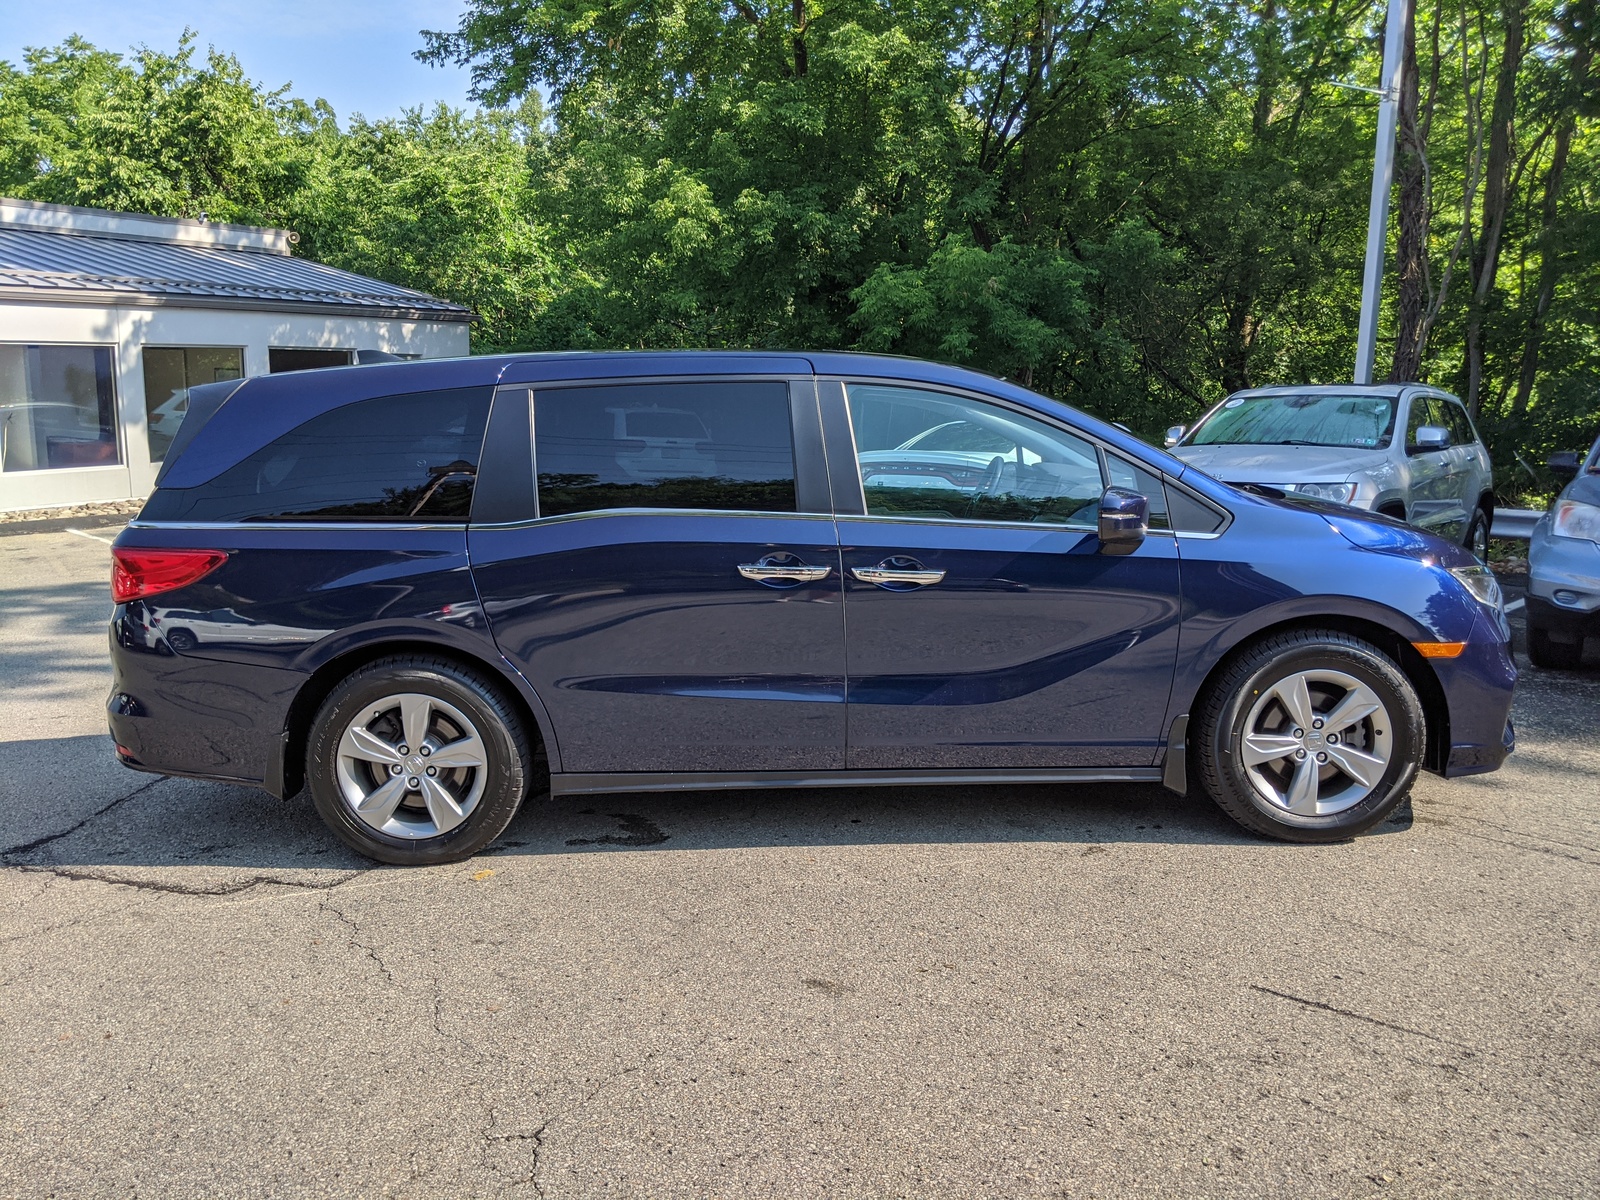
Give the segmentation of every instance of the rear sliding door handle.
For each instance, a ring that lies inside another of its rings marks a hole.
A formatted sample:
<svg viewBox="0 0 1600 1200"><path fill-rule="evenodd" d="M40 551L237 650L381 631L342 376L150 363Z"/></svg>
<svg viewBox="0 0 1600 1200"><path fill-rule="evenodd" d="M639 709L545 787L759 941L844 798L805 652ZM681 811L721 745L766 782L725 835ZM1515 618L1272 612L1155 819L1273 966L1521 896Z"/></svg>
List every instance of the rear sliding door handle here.
<svg viewBox="0 0 1600 1200"><path fill-rule="evenodd" d="M820 581L830 574L831 568L827 566L811 566L800 563L776 563L763 561L753 564L742 564L737 568L740 575L747 579L759 582L784 582L799 583Z"/></svg>
<svg viewBox="0 0 1600 1200"><path fill-rule="evenodd" d="M877 567L851 567L851 573L857 581L886 587L929 586L941 582L947 573L943 570L891 568L881 566Z"/></svg>

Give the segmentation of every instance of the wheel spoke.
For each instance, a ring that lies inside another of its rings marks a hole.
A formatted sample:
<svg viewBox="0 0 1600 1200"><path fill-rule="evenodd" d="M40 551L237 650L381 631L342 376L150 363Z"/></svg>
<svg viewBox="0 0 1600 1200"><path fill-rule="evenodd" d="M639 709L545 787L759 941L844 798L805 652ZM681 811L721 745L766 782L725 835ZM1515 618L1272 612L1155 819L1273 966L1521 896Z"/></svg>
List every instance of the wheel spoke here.
<svg viewBox="0 0 1600 1200"><path fill-rule="evenodd" d="M1300 742L1291 736L1285 735L1256 733L1245 735L1242 759L1246 766L1258 766L1264 763L1275 761L1291 754L1300 747Z"/></svg>
<svg viewBox="0 0 1600 1200"><path fill-rule="evenodd" d="M429 764L439 769L454 768L483 768L486 761L486 751L480 740L474 736L468 736L449 743L432 751L427 760Z"/></svg>
<svg viewBox="0 0 1600 1200"><path fill-rule="evenodd" d="M1324 718L1326 729L1331 732L1340 732L1382 709L1382 703L1372 691L1362 685L1350 689L1334 708Z"/></svg>
<svg viewBox="0 0 1600 1200"><path fill-rule="evenodd" d="M356 805L356 810L366 822L375 826L381 826L389 820L407 790L403 777L396 776L389 779L375 789Z"/></svg>
<svg viewBox="0 0 1600 1200"><path fill-rule="evenodd" d="M346 730L337 753L366 761L389 765L401 762L397 748L360 725L353 725Z"/></svg>
<svg viewBox="0 0 1600 1200"><path fill-rule="evenodd" d="M405 744L414 753L420 748L426 739L432 713L432 705L428 697L416 694L405 694L400 699L400 705Z"/></svg>
<svg viewBox="0 0 1600 1200"><path fill-rule="evenodd" d="M1298 674L1278 683L1273 689L1273 693L1279 700L1296 726L1302 729L1309 729L1314 716L1314 711L1305 676Z"/></svg>
<svg viewBox="0 0 1600 1200"><path fill-rule="evenodd" d="M1298 815L1307 816L1317 815L1318 785L1318 764L1310 755L1296 763L1294 774L1285 797L1286 805L1289 811Z"/></svg>
<svg viewBox="0 0 1600 1200"><path fill-rule="evenodd" d="M1381 779L1387 764L1378 758L1344 744L1327 746L1326 751L1329 759L1348 776L1364 788L1370 789Z"/></svg>
<svg viewBox="0 0 1600 1200"><path fill-rule="evenodd" d="M439 834L447 832L465 819L466 814L448 790L434 778L423 777L422 782L423 798Z"/></svg>

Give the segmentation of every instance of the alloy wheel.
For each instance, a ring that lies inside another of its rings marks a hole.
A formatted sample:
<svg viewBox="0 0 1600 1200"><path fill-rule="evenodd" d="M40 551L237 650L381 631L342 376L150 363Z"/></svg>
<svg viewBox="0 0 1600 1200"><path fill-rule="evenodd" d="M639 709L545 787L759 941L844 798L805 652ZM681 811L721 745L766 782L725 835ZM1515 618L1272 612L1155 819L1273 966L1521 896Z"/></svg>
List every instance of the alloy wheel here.
<svg viewBox="0 0 1600 1200"><path fill-rule="evenodd" d="M488 757L483 739L471 720L458 707L431 695L409 692L387 696L364 707L343 731L336 753L336 776L341 795L354 815L372 829L393 837L417 840L446 834L469 817L481 798L486 784Z"/></svg>
<svg viewBox="0 0 1600 1200"><path fill-rule="evenodd" d="M1252 788L1267 807L1303 818L1332 816L1354 807L1372 794L1388 771L1393 752L1392 721L1384 704L1374 689L1348 673L1330 669L1315 669L1290 674L1262 692L1248 712L1240 749L1241 760Z"/></svg>

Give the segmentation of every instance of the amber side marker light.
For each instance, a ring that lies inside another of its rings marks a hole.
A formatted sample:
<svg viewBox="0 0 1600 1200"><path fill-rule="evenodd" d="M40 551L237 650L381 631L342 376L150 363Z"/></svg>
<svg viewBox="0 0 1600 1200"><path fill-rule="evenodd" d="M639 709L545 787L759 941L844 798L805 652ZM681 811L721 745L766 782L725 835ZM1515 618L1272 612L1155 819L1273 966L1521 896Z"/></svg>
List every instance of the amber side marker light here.
<svg viewBox="0 0 1600 1200"><path fill-rule="evenodd" d="M111 585L113 602L118 604L176 589L195 582L214 570L227 560L228 552L209 549L152 549L133 547L112 547L113 562Z"/></svg>
<svg viewBox="0 0 1600 1200"><path fill-rule="evenodd" d="M1437 658L1452 659L1460 656L1466 648L1467 642L1412 642L1413 647L1425 658Z"/></svg>

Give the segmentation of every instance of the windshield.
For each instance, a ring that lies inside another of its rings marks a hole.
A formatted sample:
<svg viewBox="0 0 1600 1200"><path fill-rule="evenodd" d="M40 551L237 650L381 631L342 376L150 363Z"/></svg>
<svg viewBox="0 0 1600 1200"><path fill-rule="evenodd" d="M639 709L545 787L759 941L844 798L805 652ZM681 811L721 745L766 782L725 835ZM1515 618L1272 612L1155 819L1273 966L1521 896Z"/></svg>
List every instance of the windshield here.
<svg viewBox="0 0 1600 1200"><path fill-rule="evenodd" d="M1253 445L1307 445L1366 449L1387 447L1393 434L1395 398L1375 395L1304 394L1230 398L1190 433L1184 445L1248 444Z"/></svg>

